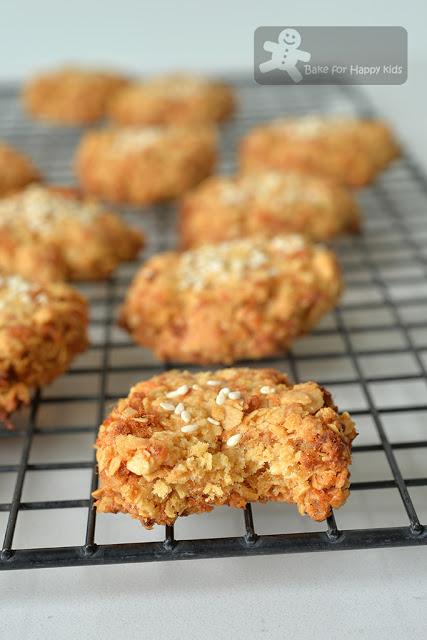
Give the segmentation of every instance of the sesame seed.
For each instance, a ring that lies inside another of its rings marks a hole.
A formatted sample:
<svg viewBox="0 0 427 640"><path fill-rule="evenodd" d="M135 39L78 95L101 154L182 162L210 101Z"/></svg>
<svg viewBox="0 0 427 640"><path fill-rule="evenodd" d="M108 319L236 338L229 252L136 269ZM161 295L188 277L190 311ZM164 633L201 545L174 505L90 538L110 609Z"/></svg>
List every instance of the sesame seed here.
<svg viewBox="0 0 427 640"><path fill-rule="evenodd" d="M270 394L275 392L275 389L266 385L260 388L260 393L265 395Z"/></svg>
<svg viewBox="0 0 427 640"><path fill-rule="evenodd" d="M175 407L173 404L165 402L161 402L160 405L160 407L166 411L174 411Z"/></svg>
<svg viewBox="0 0 427 640"><path fill-rule="evenodd" d="M201 389L199 388L201 387L197 384L193 384L192 387L192 389L197 390Z"/></svg>
<svg viewBox="0 0 427 640"><path fill-rule="evenodd" d="M184 410L184 405L181 401L180 403L178 403L176 407L174 412L176 415L180 415Z"/></svg>
<svg viewBox="0 0 427 640"><path fill-rule="evenodd" d="M220 384L220 381L216 380L208 380L206 384L213 387L221 385Z"/></svg>
<svg viewBox="0 0 427 640"><path fill-rule="evenodd" d="M221 388L219 392L220 394L227 395L229 394L231 390L227 387L223 387L225 388Z"/></svg>
<svg viewBox="0 0 427 640"><path fill-rule="evenodd" d="M208 416L207 421L210 423L214 425L220 425L220 422L219 421L214 419L210 417L209 418Z"/></svg>
<svg viewBox="0 0 427 640"><path fill-rule="evenodd" d="M242 434L241 433L237 433L228 438L226 442L227 447L234 447L240 440L242 436Z"/></svg>
<svg viewBox="0 0 427 640"><path fill-rule="evenodd" d="M186 433L191 433L195 432L198 428L198 424L188 424L181 427L181 432Z"/></svg>
<svg viewBox="0 0 427 640"><path fill-rule="evenodd" d="M184 395L189 391L189 387L186 384L181 386L175 390L172 391L167 393L166 396L168 398L172 398Z"/></svg>
<svg viewBox="0 0 427 640"><path fill-rule="evenodd" d="M191 419L191 414L187 411L185 410L181 412L180 416L183 421L187 423L189 423Z"/></svg>
<svg viewBox="0 0 427 640"><path fill-rule="evenodd" d="M225 401L225 395L220 392L219 392L216 397L216 399L215 401L217 405L223 405Z"/></svg>
<svg viewBox="0 0 427 640"><path fill-rule="evenodd" d="M234 400L240 399L241 397L241 392L239 391L233 391L228 393L228 398Z"/></svg>

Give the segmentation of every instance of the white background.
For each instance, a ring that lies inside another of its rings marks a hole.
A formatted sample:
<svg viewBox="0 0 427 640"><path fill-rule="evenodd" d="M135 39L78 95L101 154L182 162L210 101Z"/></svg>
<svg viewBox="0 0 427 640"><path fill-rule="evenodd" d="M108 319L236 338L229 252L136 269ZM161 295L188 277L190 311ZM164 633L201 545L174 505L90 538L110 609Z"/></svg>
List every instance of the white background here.
<svg viewBox="0 0 427 640"><path fill-rule="evenodd" d="M386 638L425 638L427 590L427 549L371 551L239 559L9 573L0 576L1 606L1 636L7 639L48 638L234 638ZM402 87L371 87L368 92L386 116L393 122L403 140L411 145L422 162L426 156L427 138L425 114L426 10L423 2L376 2L372 0L290 3L274 1L156 2L116 1L2 1L0 17L0 80L22 79L39 70L64 62L102 63L138 73L183 68L211 71L251 70L254 29L261 25L402 25L409 33L409 81Z"/></svg>

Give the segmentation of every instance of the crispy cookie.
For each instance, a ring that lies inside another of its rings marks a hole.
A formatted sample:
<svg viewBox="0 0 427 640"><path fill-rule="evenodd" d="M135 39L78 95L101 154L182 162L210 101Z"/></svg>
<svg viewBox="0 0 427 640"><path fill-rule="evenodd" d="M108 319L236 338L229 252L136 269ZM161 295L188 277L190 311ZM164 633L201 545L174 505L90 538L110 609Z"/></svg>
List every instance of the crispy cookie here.
<svg viewBox="0 0 427 640"><path fill-rule="evenodd" d="M19 276L0 276L0 418L4 420L21 405L29 403L31 389L47 384L66 370L75 355L85 350L87 346L88 311L86 302L82 296L68 285L57 283L45 285L30 283Z"/></svg>
<svg viewBox="0 0 427 640"><path fill-rule="evenodd" d="M0 197L10 194L17 191L23 187L31 183L40 181L40 174L28 157L14 149L8 145L0 142Z"/></svg>
<svg viewBox="0 0 427 640"><path fill-rule="evenodd" d="M270 369L226 369L218 371L198 373L171 371L135 385L126 399L121 400L100 428L97 441L97 458L100 474L100 488L93 493L99 512L128 513L149 529L154 523L172 525L178 516L209 511L215 506L227 505L242 508L249 502L279 501L296 504L300 513L319 521L329 516L332 508L342 506L349 494L349 466L351 462L351 443L356 435L354 424L348 413L339 414L329 393L313 381L292 386L285 375Z"/></svg>
<svg viewBox="0 0 427 640"><path fill-rule="evenodd" d="M334 254L325 248L313 245L297 235L282 235L272 239L252 238L214 245L208 245L184 253L170 252L159 254L148 260L137 274L129 290L121 311L120 322L138 343L152 348L160 358L176 362L203 363L230 363L240 359L268 357L284 350L299 336L307 332L338 300L342 287L340 271Z"/></svg>
<svg viewBox="0 0 427 640"><path fill-rule="evenodd" d="M71 189L51 188L34 185L13 196L0 200L0 271L18 273L24 277L43 281L66 280L95 280L105 278L123 261L134 259L144 242L142 233L127 226L119 216L106 211L102 205L89 199L80 199L76 191Z"/></svg>
<svg viewBox="0 0 427 640"><path fill-rule="evenodd" d="M216 136L213 128L202 126L189 128L172 126L166 127L128 128L108 129L90 132L84 136L77 151L76 168L81 183L87 191L112 201L140 204L147 204L176 197L197 184L212 172L216 161Z"/></svg>
<svg viewBox="0 0 427 640"><path fill-rule="evenodd" d="M271 172L234 177L215 177L207 179L198 187L184 196L181 206L180 224L181 246L187 248L249 236L262 234L271 237L279 233L297 232L315 240L325 240L349 232L357 232L360 228L360 216L358 207L354 198L345 188L330 180L321 177L294 173Z"/></svg>
<svg viewBox="0 0 427 640"><path fill-rule="evenodd" d="M280 119L255 128L242 140L240 147L240 160L243 171L257 171L269 169L294 170L325 175L351 187L360 187L371 183L388 164L400 154L398 145L386 124L378 120L355 120L339 118L326 118L314 116L308 116L302 118Z"/></svg>
<svg viewBox="0 0 427 640"><path fill-rule="evenodd" d="M30 114L37 118L59 124L74 125L83 125L92 123L104 117L109 102L117 90L125 86L128 81L123 77L113 73L71 67L67 67L37 76L30 81L25 88L23 94L24 105Z"/></svg>
<svg viewBox="0 0 427 640"><path fill-rule="evenodd" d="M124 125L179 124L184 125L198 123L220 122L231 116L234 110L234 98L231 88L222 83L209 81L193 76L179 73L156 78L148 82L131 84L118 92L112 101L109 108L109 116L115 121Z"/></svg>

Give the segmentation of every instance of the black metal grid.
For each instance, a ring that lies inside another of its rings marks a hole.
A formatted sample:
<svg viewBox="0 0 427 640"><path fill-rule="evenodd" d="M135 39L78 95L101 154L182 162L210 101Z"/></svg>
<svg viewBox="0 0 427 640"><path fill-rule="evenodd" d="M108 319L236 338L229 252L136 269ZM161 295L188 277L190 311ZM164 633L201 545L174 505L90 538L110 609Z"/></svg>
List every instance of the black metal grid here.
<svg viewBox="0 0 427 640"><path fill-rule="evenodd" d="M359 423L371 425L375 437L354 447L354 460L365 458L364 473L352 483L352 496L373 494L372 519L381 507L380 491L395 492L399 499L400 519L396 527L392 518L381 527L360 526L366 505L364 501L354 527L339 526L348 506L339 512L338 523L332 515L325 526L307 530L307 519L299 518L293 532L287 505L275 505L284 513L279 533L261 534L263 510L255 519L250 505L243 511L242 535L211 537L208 520L206 536L175 536L174 527L166 527L156 542L141 528L123 541L113 538L104 544L97 539L96 518L89 495L98 483L94 459L81 459L90 446L62 460L58 452L51 461L44 460L44 442L53 437L57 443L79 435L92 439L111 403L126 393L130 383L165 369L149 353L134 346L125 334L115 327L115 311L137 265L124 266L107 283L81 286L92 302L92 346L57 383L35 395L30 410L19 418L15 433L0 428L0 477L12 479L10 498L0 502L0 515L6 514L1 568L9 569L117 563L419 545L427 543L427 534L414 505L413 490L427 487L426 450L427 387L426 360L422 347L427 347L427 286L426 282L427 236L427 182L408 153L372 187L360 193L367 229L363 236L334 243L345 269L348 291L341 305L307 338L303 339L286 357L251 364L258 367L266 362L290 373L294 380L312 377L332 388L339 401L349 391L345 406ZM374 116L363 94L350 87L261 87L241 78L235 80L241 108L236 120L222 129L222 173L233 171L235 142L250 126L285 113L330 112ZM80 130L52 128L29 121L21 111L14 88L0 90L0 137L29 152L52 182L68 183L73 180L71 161ZM174 206L152 207L143 214L125 209L123 215L146 229L150 245L144 257L174 245ZM25 514L48 514L53 512L48 529L73 522L73 514L83 513L86 532L76 544L46 544L38 542L46 526L24 521ZM42 474L48 474L47 485L68 486L57 474L82 471L91 474L85 481L84 499L62 494L51 499L31 499L31 492L43 488ZM401 469L400 452L422 452L421 470L414 474L410 458ZM385 455L386 477L371 479L379 460L370 461L368 455ZM397 437L391 437L389 420L400 420ZM29 539L23 544L15 541L20 524ZM236 511L228 510L224 521L236 517ZM419 504L425 508L427 491Z"/></svg>

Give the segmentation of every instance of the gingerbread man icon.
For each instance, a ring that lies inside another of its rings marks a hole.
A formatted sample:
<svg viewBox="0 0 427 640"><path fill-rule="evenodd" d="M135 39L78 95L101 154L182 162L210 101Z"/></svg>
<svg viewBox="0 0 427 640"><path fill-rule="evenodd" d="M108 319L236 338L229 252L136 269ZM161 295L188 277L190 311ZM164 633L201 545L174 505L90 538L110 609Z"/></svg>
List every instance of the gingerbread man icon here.
<svg viewBox="0 0 427 640"><path fill-rule="evenodd" d="M301 35L296 29L286 28L279 34L277 42L268 41L264 42L263 48L272 54L271 59L260 64L259 68L262 74L274 70L281 70L287 72L291 79L296 83L301 81L303 77L296 65L300 61L305 62L309 62L311 58L311 54L298 48L301 43Z"/></svg>

